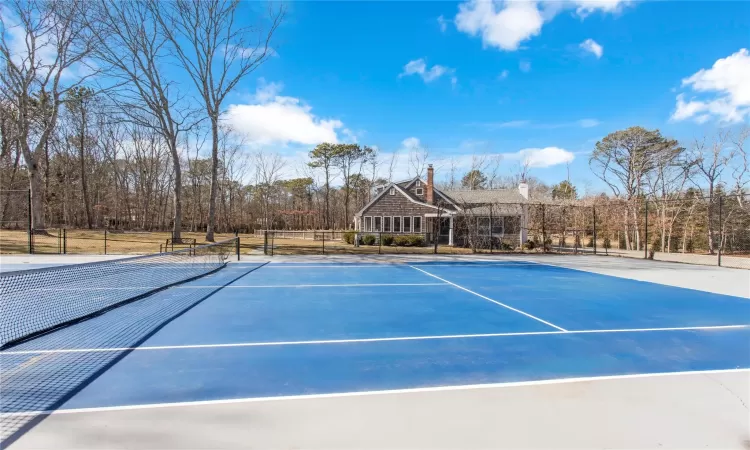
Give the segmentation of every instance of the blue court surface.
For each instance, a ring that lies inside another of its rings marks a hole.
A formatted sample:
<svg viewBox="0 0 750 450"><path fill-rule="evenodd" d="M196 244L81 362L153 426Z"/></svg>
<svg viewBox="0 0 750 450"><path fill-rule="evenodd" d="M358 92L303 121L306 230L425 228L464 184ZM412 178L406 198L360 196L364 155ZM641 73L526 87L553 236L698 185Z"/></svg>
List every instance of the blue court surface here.
<svg viewBox="0 0 750 450"><path fill-rule="evenodd" d="M2 413L15 416L22 412L366 391L620 375L750 368L750 299L636 281L536 263L507 261L494 263L419 262L400 264L261 264L235 263L216 273L112 311L104 315L22 344L0 354L5 373L17 377L10 400L3 400ZM49 393L34 391L31 383L55 386Z"/></svg>

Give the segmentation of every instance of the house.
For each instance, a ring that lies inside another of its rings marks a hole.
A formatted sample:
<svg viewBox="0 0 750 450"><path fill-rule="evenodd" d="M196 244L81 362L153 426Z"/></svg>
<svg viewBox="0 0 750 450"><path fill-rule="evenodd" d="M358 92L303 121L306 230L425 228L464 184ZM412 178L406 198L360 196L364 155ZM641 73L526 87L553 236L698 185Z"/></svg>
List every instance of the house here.
<svg viewBox="0 0 750 450"><path fill-rule="evenodd" d="M457 190L441 191L434 186L434 168L428 165L426 182L419 177L379 186L373 199L353 216L355 230L362 233L377 232L396 234L424 234L429 242L437 241L451 245L467 245L472 237L494 242L501 241L514 247L526 241L528 185L522 182L517 189Z"/></svg>

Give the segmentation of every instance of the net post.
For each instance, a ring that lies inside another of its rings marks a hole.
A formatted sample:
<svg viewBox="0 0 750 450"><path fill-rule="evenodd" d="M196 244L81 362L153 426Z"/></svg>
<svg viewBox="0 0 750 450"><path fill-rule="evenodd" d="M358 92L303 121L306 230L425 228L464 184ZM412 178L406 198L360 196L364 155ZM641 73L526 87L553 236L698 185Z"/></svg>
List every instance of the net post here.
<svg viewBox="0 0 750 450"><path fill-rule="evenodd" d="M596 219L596 213L595 206L592 206L593 229L593 253L597 255L597 238Z"/></svg>
<svg viewBox="0 0 750 450"><path fill-rule="evenodd" d="M644 204L645 227L644 234L644 259L648 259L648 200L646 197Z"/></svg>
<svg viewBox="0 0 750 450"><path fill-rule="evenodd" d="M263 247L264 251L264 255L268 255L268 230L264 230L264 243Z"/></svg>
<svg viewBox="0 0 750 450"><path fill-rule="evenodd" d="M236 237L236 251L237 261L240 261L240 256L241 258L240 251L240 238L237 234Z"/></svg>
<svg viewBox="0 0 750 450"><path fill-rule="evenodd" d="M723 242L723 224L722 222L723 196L719 196L719 239L718 258L717 262L719 267L721 265L722 252Z"/></svg>
<svg viewBox="0 0 750 450"><path fill-rule="evenodd" d="M27 201L28 205L27 215L28 223L28 227L27 231L28 235L28 253L33 255L33 228L32 209L31 211L32 205L32 199L31 197L32 195L30 187L28 190L28 196Z"/></svg>

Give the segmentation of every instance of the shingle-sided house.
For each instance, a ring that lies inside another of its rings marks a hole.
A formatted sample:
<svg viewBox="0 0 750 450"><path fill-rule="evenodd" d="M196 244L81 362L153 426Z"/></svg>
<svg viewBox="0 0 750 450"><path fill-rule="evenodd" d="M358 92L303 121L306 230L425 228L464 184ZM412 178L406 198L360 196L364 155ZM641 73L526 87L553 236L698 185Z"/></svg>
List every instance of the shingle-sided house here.
<svg viewBox="0 0 750 450"><path fill-rule="evenodd" d="M418 177L403 181L390 183L377 188L375 197L354 215L354 227L359 233L378 232L397 234L425 234L432 242L436 228L438 240L443 243L463 245L467 236L471 234L520 245L526 240L528 185L522 182L517 189L451 190L441 191L434 187L434 168L429 164L426 181Z"/></svg>

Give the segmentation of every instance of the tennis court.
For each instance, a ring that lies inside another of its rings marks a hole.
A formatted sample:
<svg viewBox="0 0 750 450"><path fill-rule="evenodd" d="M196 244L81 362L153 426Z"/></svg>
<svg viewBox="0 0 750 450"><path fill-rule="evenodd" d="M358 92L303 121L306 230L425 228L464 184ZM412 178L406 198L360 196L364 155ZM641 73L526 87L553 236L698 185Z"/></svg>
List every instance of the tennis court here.
<svg viewBox="0 0 750 450"><path fill-rule="evenodd" d="M93 318L14 345L0 354L4 375L2 409L5 441L23 449L50 442L63 425L54 426L56 416L68 431L73 419L94 412L99 421L105 412L161 410L163 416L175 414L173 408L189 407L198 416L205 407L225 404L229 407L274 399L333 398L339 396L553 383L563 380L696 372L708 374L750 370L750 299L635 280L564 267L532 259L507 258L494 261L438 260L283 263L233 262L215 273L166 289ZM153 447L171 447L179 438L168 433L153 437ZM121 280L113 289L127 290L139 286L138 279ZM213 410L201 422L222 422L221 415ZM64 301L65 289L43 295ZM128 433L122 421L117 418L119 432ZM267 420L256 414L250 422ZM103 443L95 439L80 447Z"/></svg>

